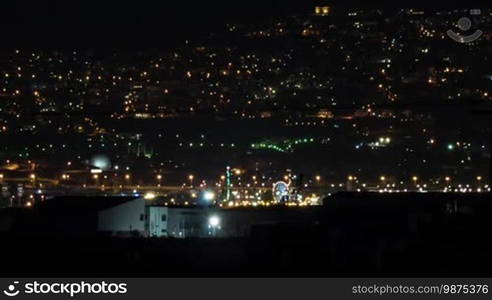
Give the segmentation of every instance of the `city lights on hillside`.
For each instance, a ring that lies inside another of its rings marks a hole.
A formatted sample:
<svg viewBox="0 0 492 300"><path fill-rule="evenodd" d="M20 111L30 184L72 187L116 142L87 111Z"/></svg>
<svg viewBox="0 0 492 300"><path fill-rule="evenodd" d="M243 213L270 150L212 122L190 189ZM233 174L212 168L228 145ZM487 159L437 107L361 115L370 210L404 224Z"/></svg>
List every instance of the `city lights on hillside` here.
<svg viewBox="0 0 492 300"><path fill-rule="evenodd" d="M304 14L274 18L260 24L227 24L227 37L273 43L276 51L265 51L256 43L248 43L247 49L229 46L222 33L213 32L203 45L203 39L188 39L160 52L143 51L141 55L127 56L115 51L114 56L104 57L81 51L4 50L0 55L6 58L0 77L0 138L3 142L0 180L6 206L25 206L29 196L42 189L43 196L71 193L148 197L159 195L155 201L170 205L215 205L223 208L282 206L300 207L322 203L324 199L341 191L395 193L413 192L480 193L490 190L489 162L491 149L488 136L492 74L483 64L488 54L487 43L473 43L466 47L457 47L451 56L435 48L447 38L442 28L456 11L428 14L420 10L403 10L396 19L383 17L384 12L369 10L344 11L319 3ZM274 200L272 186L281 180L286 185L282 200ZM453 116L445 118L443 108L453 107ZM484 59L465 59L475 50ZM351 43L340 43L346 36L349 31ZM329 69L323 63L327 57L337 57L329 61ZM321 16L336 15L323 22ZM491 17L489 11L481 17Z"/></svg>

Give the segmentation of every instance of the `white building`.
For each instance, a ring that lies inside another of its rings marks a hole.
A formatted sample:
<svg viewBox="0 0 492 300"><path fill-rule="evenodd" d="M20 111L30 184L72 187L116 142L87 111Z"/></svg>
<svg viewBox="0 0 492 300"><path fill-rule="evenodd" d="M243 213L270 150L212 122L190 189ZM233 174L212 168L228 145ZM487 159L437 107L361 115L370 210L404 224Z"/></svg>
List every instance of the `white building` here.
<svg viewBox="0 0 492 300"><path fill-rule="evenodd" d="M130 199L117 204L103 210L98 210L97 215L98 219L97 230L101 232L106 232L115 235L122 235L132 233L136 233L140 235L145 235L145 200L142 198L137 198L133 199Z"/></svg>
<svg viewBox="0 0 492 300"><path fill-rule="evenodd" d="M147 218L146 223L146 230L149 237L168 237L168 208L164 206L148 206L146 210L147 214L146 215Z"/></svg>

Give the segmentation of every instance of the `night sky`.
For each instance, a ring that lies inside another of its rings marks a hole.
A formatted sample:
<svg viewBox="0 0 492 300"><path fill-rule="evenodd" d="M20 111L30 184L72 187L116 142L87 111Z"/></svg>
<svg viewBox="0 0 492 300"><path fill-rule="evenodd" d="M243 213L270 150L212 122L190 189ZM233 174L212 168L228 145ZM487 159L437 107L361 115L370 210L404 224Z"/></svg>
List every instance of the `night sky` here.
<svg viewBox="0 0 492 300"><path fill-rule="evenodd" d="M43 1L28 1L22 0L7 4L2 3L0 23L2 27L2 47L11 48L19 46L38 48L82 47L102 49L130 49L151 47L165 48L185 38L201 37L205 33L215 30L228 22L239 22L252 23L264 18L280 15L311 12L315 4L331 4L338 9L348 9L352 7L426 7L430 5L434 7L483 6L487 1L447 1L443 3L418 0L414 1L398 2L384 0L362 1L324 1L320 0L292 1L271 0L265 1L254 0L246 1L154 1L147 0L133 1L103 1L87 0L63 1L59 0Z"/></svg>

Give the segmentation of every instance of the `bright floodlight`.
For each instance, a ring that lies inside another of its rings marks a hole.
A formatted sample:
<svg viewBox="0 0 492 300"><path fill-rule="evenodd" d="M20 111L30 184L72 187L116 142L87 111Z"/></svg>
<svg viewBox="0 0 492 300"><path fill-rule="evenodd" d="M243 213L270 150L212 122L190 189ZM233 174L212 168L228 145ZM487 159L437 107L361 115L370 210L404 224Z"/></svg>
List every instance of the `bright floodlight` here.
<svg viewBox="0 0 492 300"><path fill-rule="evenodd" d="M215 193L211 191L205 191L203 195L203 199L207 201L213 201L215 198Z"/></svg>
<svg viewBox="0 0 492 300"><path fill-rule="evenodd" d="M155 199L156 198L156 194L152 192L148 192L144 195L144 199L149 200Z"/></svg>
<svg viewBox="0 0 492 300"><path fill-rule="evenodd" d="M220 223L220 220L218 216L211 216L209 219L209 225L213 227L217 227Z"/></svg>

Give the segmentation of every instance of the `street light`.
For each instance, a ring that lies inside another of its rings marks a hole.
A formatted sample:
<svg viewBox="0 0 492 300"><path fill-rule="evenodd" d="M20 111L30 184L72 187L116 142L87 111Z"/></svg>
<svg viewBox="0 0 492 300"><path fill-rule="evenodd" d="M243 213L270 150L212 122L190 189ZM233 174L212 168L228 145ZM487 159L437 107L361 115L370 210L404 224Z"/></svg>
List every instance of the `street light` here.
<svg viewBox="0 0 492 300"><path fill-rule="evenodd" d="M215 198L215 193L212 191L205 191L203 194L203 199L206 201L210 202L214 200Z"/></svg>
<svg viewBox="0 0 492 300"><path fill-rule="evenodd" d="M34 174L30 174L30 176L29 176L31 181L33 185L36 185L36 175Z"/></svg>
<svg viewBox="0 0 492 300"><path fill-rule="evenodd" d="M194 176L195 175L191 174L187 176L189 177L188 178L190 182L190 186L193 186L193 182Z"/></svg>
<svg viewBox="0 0 492 300"><path fill-rule="evenodd" d="M99 175L97 174L95 174L92 176L95 182L95 186L97 187L99 182L98 183Z"/></svg>
<svg viewBox="0 0 492 300"><path fill-rule="evenodd" d="M219 229L220 229L220 219L218 216L214 215L212 216L210 216L208 220L208 227L212 230L211 233L214 237L216 234L216 230Z"/></svg>
<svg viewBox="0 0 492 300"><path fill-rule="evenodd" d="M209 225L213 227L217 227L220 223L220 221L219 217L214 215L209 218Z"/></svg>

